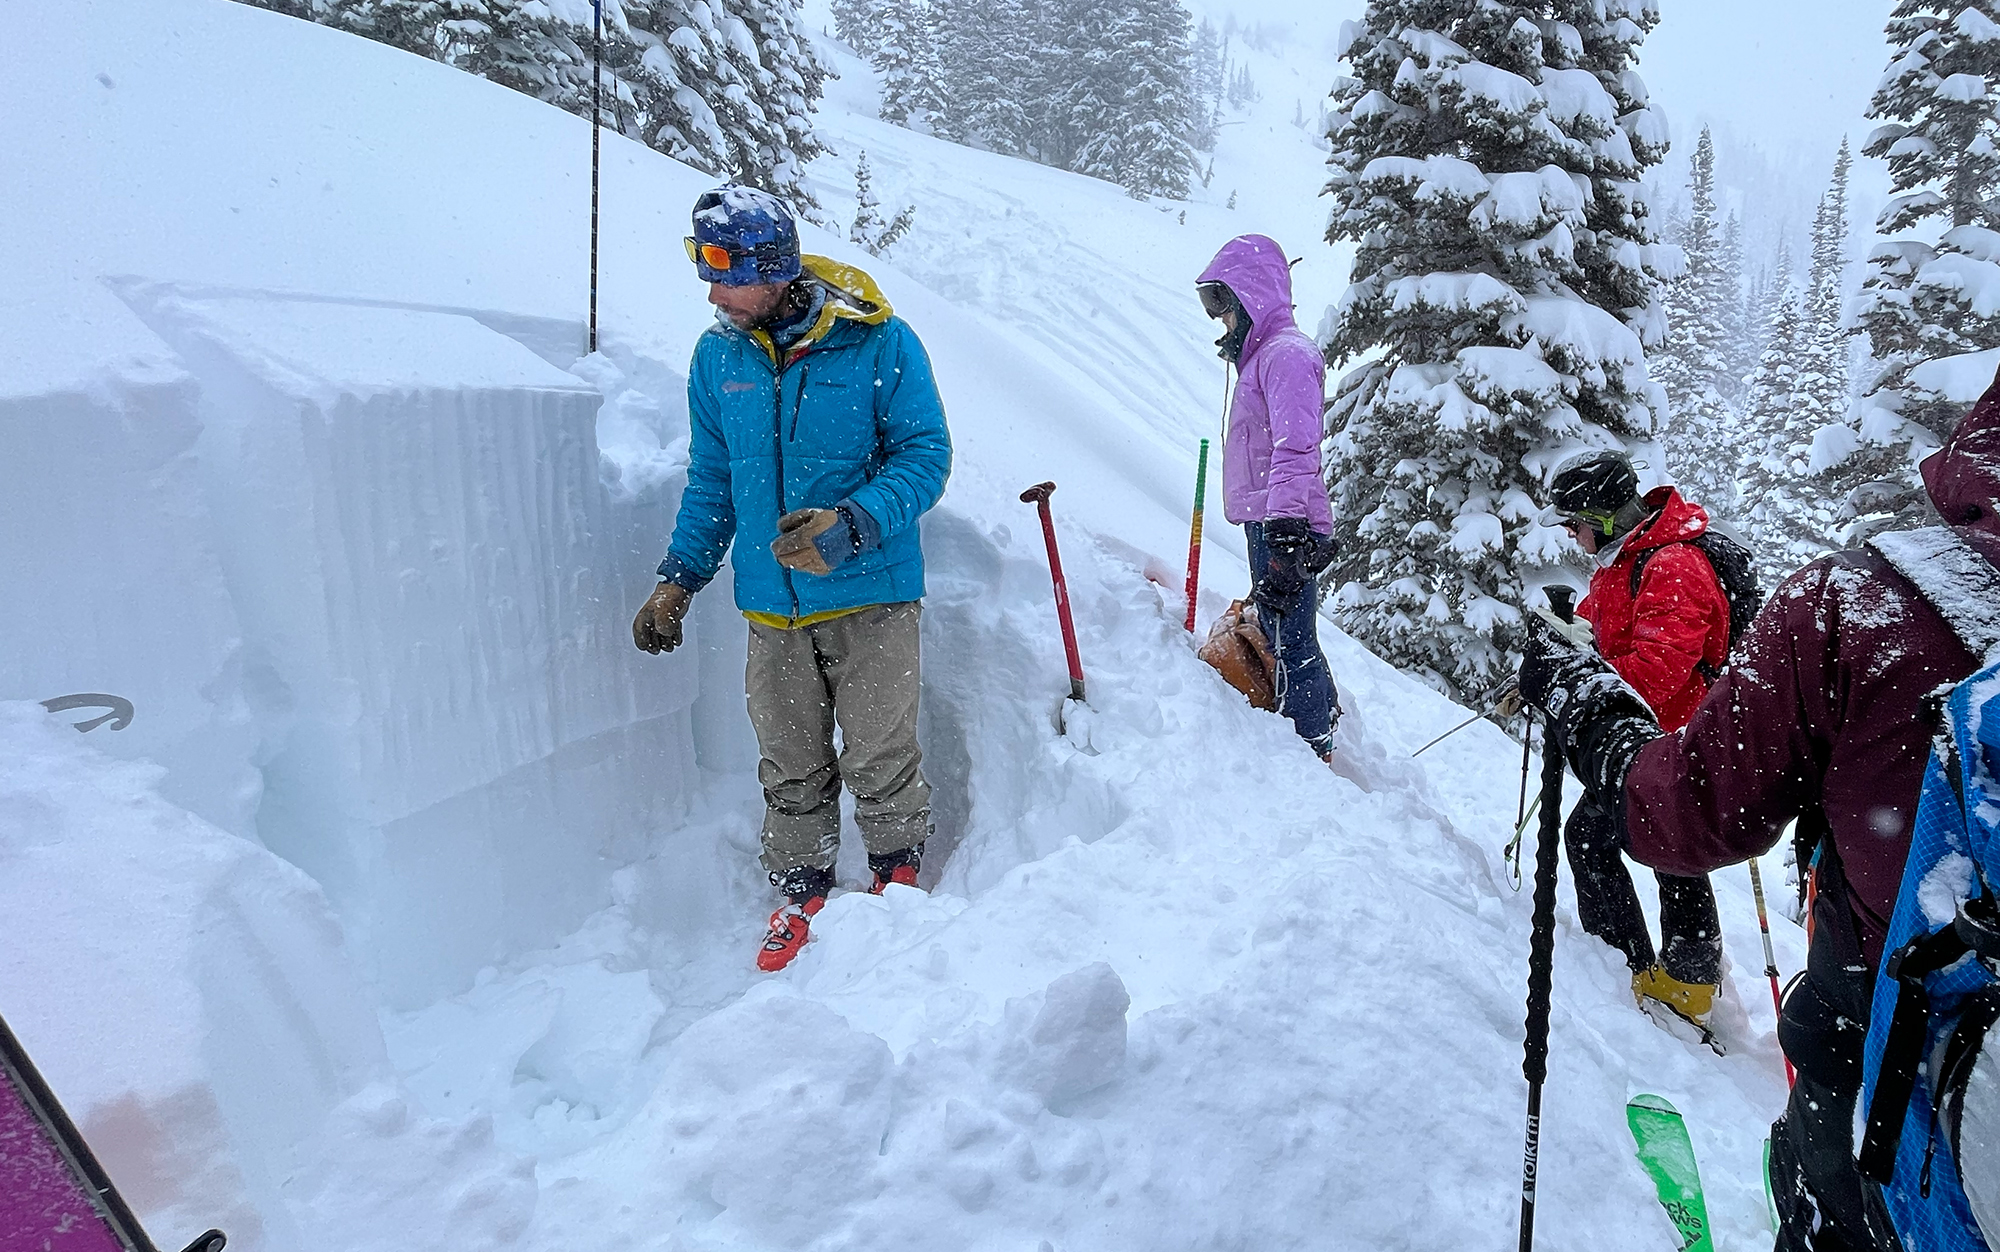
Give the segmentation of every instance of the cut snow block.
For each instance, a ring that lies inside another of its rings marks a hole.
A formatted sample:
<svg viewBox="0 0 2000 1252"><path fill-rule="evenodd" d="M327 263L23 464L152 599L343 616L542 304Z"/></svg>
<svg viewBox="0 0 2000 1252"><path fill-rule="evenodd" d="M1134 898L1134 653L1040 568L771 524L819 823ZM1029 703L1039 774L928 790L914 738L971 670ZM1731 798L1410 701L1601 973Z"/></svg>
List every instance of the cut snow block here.
<svg viewBox="0 0 2000 1252"><path fill-rule="evenodd" d="M11 292L0 303L0 338L8 342L7 364L0 372L0 653L0 699L41 700L72 693L103 692L127 698L137 711L128 729L92 733L97 748L126 758L151 758L170 769L161 789L175 802L238 834L251 834L260 781L251 760L256 735L246 698L258 666L246 653L215 548L192 449L200 432L197 382L162 342L104 287L79 281Z"/></svg>
<svg viewBox="0 0 2000 1252"><path fill-rule="evenodd" d="M134 298L201 379L201 462L227 574L249 648L269 663L258 831L267 844L325 883L392 1006L412 1007L464 986L482 965L551 940L609 901L609 872L643 853L645 836L680 812L696 772L686 710L697 690L692 656L649 657L632 648L628 623L646 592L667 524L662 499L614 503L600 480L595 424L601 397L518 342L459 312L272 297L191 296L153 289Z"/></svg>

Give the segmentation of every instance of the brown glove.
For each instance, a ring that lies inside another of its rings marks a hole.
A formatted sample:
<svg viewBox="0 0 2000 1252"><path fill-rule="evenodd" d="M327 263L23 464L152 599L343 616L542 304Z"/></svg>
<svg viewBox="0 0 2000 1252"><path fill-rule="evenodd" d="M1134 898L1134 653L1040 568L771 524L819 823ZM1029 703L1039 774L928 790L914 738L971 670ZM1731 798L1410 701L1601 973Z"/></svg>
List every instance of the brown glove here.
<svg viewBox="0 0 2000 1252"><path fill-rule="evenodd" d="M824 533L845 523L836 509L807 508L792 511L779 518L780 535L772 541L771 548L779 563L789 569L823 576L830 573L832 568L816 541ZM851 551L851 526L847 545Z"/></svg>
<svg viewBox="0 0 2000 1252"><path fill-rule="evenodd" d="M677 583L662 582L640 609L633 622L634 641L638 648L649 653L672 652L682 643L682 623L693 594Z"/></svg>

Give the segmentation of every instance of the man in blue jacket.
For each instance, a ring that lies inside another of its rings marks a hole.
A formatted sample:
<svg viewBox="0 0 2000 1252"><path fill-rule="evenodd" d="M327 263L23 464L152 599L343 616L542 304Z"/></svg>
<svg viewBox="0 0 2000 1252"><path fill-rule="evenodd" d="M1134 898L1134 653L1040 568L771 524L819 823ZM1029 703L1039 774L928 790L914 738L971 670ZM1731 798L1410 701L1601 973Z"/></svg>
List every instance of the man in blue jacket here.
<svg viewBox="0 0 2000 1252"><path fill-rule="evenodd" d="M736 604L750 621L746 699L762 757L758 773L766 798L762 862L787 902L773 915L758 967L779 970L796 956L833 883L842 781L852 790L877 893L891 882L914 886L931 815L916 733L920 680L919 617L924 577L918 520L941 495L950 470L951 444L929 360L918 338L861 270L800 252L796 223L784 205L768 193L730 183L699 198L687 248L719 314L696 345L689 377L690 459L687 484L660 583L633 622L636 645L652 654L677 648L689 600L716 575L733 539Z"/></svg>

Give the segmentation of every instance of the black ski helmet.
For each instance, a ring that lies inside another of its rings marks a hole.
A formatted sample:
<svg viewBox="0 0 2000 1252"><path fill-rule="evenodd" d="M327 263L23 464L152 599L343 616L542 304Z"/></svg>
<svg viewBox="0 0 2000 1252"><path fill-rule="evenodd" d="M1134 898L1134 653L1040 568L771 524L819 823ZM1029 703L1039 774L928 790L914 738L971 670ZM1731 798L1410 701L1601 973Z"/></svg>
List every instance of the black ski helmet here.
<svg viewBox="0 0 2000 1252"><path fill-rule="evenodd" d="M1551 501L1556 512L1568 518L1586 521L1611 533L1611 522L1639 497L1638 476L1629 458L1622 452L1600 451L1572 459L1559 469L1552 482Z"/></svg>

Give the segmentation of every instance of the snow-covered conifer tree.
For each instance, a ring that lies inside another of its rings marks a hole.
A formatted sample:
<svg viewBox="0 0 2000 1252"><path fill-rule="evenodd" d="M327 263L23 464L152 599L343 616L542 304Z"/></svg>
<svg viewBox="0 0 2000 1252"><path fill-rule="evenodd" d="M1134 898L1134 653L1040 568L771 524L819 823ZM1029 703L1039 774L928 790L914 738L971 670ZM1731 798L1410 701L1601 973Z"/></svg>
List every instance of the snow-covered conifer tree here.
<svg viewBox="0 0 2000 1252"><path fill-rule="evenodd" d="M1337 528L1350 556L1336 600L1341 625L1387 659L1466 700L1479 697L1513 669L1528 572L1571 559L1566 539L1533 521L1551 469L1574 451L1657 433L1665 397L1646 374L1645 347L1662 334L1655 285L1679 268L1672 250L1656 246L1638 180L1665 152L1666 134L1632 65L1637 43L1658 18L1651 0L1579 0L1555 4L1488 0L1371 0L1363 19L1344 28L1342 55L1354 71L1333 90L1330 240L1357 243L1352 285L1331 315L1330 358L1374 357L1337 382L1327 473Z"/></svg>
<svg viewBox="0 0 2000 1252"><path fill-rule="evenodd" d="M1220 38L1215 28L1207 18L1203 18L1195 31L1191 46L1191 77L1190 90L1193 110L1189 139L1199 151L1212 152L1218 139L1218 116L1226 86L1224 54Z"/></svg>
<svg viewBox="0 0 2000 1252"><path fill-rule="evenodd" d="M1837 508L1808 488L1800 490L1812 477L1811 429L1795 425L1798 362L1804 326L1803 311L1790 275L1791 261L1788 253L1781 258L1766 300L1766 343L1758 363L1749 380L1743 413L1733 443L1739 455L1735 493L1741 508L1736 517L1750 533L1761 584L1768 589L1796 569L1830 549L1823 536L1836 525Z"/></svg>
<svg viewBox="0 0 2000 1252"><path fill-rule="evenodd" d="M933 0L939 34L938 51L943 83L943 111L949 133L961 142L978 143L1005 154L1025 156L1032 152L1032 131L1025 101L1031 98L1036 27L1023 0Z"/></svg>
<svg viewBox="0 0 2000 1252"><path fill-rule="evenodd" d="M1847 199L1852 160L1848 145L1843 140L1827 190L1817 210L1812 231L1810 263L1803 307L1795 421L1812 431L1843 422L1849 397L1849 339L1846 331ZM1822 466L1843 458L1849 450L1836 435L1822 439Z"/></svg>
<svg viewBox="0 0 2000 1252"><path fill-rule="evenodd" d="M1665 345L1651 357L1652 373L1666 391L1672 417L1665 440L1673 477L1690 499L1726 509L1736 469L1732 443L1727 439L1727 325L1731 309L1740 308L1730 273L1723 268L1724 236L1714 196L1714 149L1711 133L1704 128L1691 160L1688 215L1680 225L1678 241L1685 256L1685 271L1663 289L1669 331Z"/></svg>
<svg viewBox="0 0 2000 1252"><path fill-rule="evenodd" d="M1723 372L1719 382L1725 402L1733 408L1740 407L1745 395L1747 379L1759 360L1761 331L1752 318L1754 295L1744 284L1745 256L1741 218L1732 212L1722 231L1719 268L1723 277L1721 325Z"/></svg>
<svg viewBox="0 0 2000 1252"><path fill-rule="evenodd" d="M880 33L877 18L879 0L831 0L830 9L835 34L858 54L870 58L880 47Z"/></svg>
<svg viewBox="0 0 2000 1252"><path fill-rule="evenodd" d="M1129 0L1123 22L1113 37L1121 50L1126 82L1118 133L1115 140L1114 178L1135 197L1158 196L1185 200L1197 164L1189 137L1195 110L1190 75L1189 17L1178 0Z"/></svg>
<svg viewBox="0 0 2000 1252"><path fill-rule="evenodd" d="M859 154L855 174L857 198L857 209L848 233L849 240L863 247L872 255L881 256L910 229L914 220L914 205L907 205L885 222L880 213L880 203L873 190L871 169L865 151Z"/></svg>
<svg viewBox="0 0 2000 1252"><path fill-rule="evenodd" d="M1870 116L1883 123L1870 137L1864 153L1887 162L1895 194L1876 223L1883 235L1921 233L1881 244L1871 254L1857 320L1881 369L1868 385L1857 431L1863 443L1849 478L1871 479L1899 489L1877 492L1891 512L1920 517L1924 506L1912 465L1943 439L1962 416L1967 405L1939 387L1926 362L2000 347L2000 4L1993 0L1901 0L1886 31L1894 55L1872 101Z"/></svg>
<svg viewBox="0 0 2000 1252"><path fill-rule="evenodd" d="M936 45L934 24L928 0L882 0L878 15L879 42L870 60L884 78L879 114L882 119L903 126L929 122L944 110L943 72Z"/></svg>

